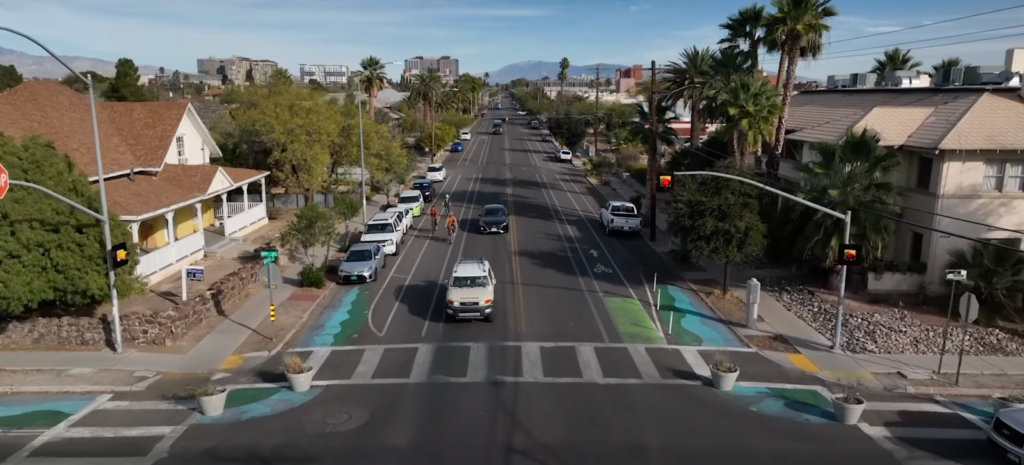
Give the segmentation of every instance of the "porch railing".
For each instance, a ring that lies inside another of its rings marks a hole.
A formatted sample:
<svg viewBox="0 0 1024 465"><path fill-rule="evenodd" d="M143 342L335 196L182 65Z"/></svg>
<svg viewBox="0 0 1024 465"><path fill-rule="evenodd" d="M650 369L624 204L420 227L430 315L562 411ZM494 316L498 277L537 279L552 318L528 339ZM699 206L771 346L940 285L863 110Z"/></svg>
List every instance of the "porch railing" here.
<svg viewBox="0 0 1024 465"><path fill-rule="evenodd" d="M224 221L224 233L226 237L266 217L267 216L265 204L259 203L251 204L249 209L234 216L229 215L226 221Z"/></svg>
<svg viewBox="0 0 1024 465"><path fill-rule="evenodd" d="M227 202L227 213L228 218L236 216L248 210L264 204L258 202L248 202L248 208L246 208L246 202ZM218 219L224 218L223 211L223 206L218 204L215 208L215 214Z"/></svg>
<svg viewBox="0 0 1024 465"><path fill-rule="evenodd" d="M156 273L201 250L205 247L205 238L203 232L199 231L183 238L179 239L174 243L165 245L165 246L140 256L139 262L135 271L136 276L141 277L145 277Z"/></svg>

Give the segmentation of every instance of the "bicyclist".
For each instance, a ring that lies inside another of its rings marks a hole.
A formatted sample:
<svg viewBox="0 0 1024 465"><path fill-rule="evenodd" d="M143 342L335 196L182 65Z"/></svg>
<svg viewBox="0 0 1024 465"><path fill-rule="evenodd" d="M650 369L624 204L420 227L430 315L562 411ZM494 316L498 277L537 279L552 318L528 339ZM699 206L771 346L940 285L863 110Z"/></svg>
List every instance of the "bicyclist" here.
<svg viewBox="0 0 1024 465"><path fill-rule="evenodd" d="M458 220L454 214L449 214L446 221L446 225L449 233L449 237L453 236L458 225Z"/></svg>
<svg viewBox="0 0 1024 465"><path fill-rule="evenodd" d="M450 195L451 194L446 194L443 202L443 206L444 210L447 214L451 212Z"/></svg>
<svg viewBox="0 0 1024 465"><path fill-rule="evenodd" d="M440 214L436 206L437 205L431 205L428 215L431 220L432 226L435 231L439 220Z"/></svg>

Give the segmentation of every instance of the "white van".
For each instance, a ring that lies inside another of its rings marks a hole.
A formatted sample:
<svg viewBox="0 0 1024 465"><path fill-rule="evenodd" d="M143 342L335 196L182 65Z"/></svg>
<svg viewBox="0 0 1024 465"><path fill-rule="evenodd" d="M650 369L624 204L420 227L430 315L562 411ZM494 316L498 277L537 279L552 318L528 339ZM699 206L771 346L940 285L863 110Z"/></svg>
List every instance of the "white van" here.
<svg viewBox="0 0 1024 465"><path fill-rule="evenodd" d="M369 243L378 244L384 248L386 254L391 255L398 255L399 251L399 245L404 243L404 226L402 221L396 213L380 213L373 216L368 222L360 239L360 243Z"/></svg>

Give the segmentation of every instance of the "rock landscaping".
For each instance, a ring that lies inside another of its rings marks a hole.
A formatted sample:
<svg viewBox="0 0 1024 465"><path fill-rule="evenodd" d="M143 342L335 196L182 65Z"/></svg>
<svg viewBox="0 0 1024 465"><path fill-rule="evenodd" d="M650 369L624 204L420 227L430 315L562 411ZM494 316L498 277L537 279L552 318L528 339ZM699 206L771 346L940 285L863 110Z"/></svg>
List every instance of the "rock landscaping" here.
<svg viewBox="0 0 1024 465"><path fill-rule="evenodd" d="M937 355L941 352L944 327L923 324L905 310L892 308L886 311L866 313L848 313L844 314L842 349L850 353L873 354L902 354ZM763 290L829 340L833 337L836 308L816 294L798 284L784 281L768 281L762 286ZM985 328L973 327L968 334L965 355L1024 356L1024 339L1018 332L997 328ZM955 322L950 327L946 353L958 353L963 335L961 327Z"/></svg>

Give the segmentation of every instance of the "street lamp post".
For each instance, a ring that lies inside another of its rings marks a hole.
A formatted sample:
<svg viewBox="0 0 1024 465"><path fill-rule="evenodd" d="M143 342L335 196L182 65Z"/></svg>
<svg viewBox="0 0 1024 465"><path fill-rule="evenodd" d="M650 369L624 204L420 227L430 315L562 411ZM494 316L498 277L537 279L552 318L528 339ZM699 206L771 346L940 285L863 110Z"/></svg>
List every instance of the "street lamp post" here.
<svg viewBox="0 0 1024 465"><path fill-rule="evenodd" d="M356 99L358 111L358 115L360 154L360 175L361 183L360 187L362 207L362 216L364 227L367 221L366 216L366 193L365 189L366 183L366 173L364 147L363 115L362 112L362 102ZM404 62L398 61L383 63L384 66L389 65L401 64ZM367 99L372 98L374 96L367 95Z"/></svg>
<svg viewBox="0 0 1024 465"><path fill-rule="evenodd" d="M94 94L95 90L94 84L90 76L80 73L67 64L56 54L40 42L26 34L0 25L0 30L12 33L28 40L42 49L70 72L83 78L87 84L89 91L89 98L95 149L99 190L101 202L101 222L104 235L109 291L112 303L112 328L114 348L116 353L122 353L122 345L119 315L119 305L117 292L115 284L115 273L112 259L110 252L112 248L109 215L107 201L105 193L105 184Z"/></svg>
<svg viewBox="0 0 1024 465"><path fill-rule="evenodd" d="M749 179L738 176L715 172L700 171L673 172L673 176L694 175L704 175L722 177L750 184L810 207L844 221L844 229L843 244L850 244L851 212L846 210L845 214L824 207L806 200ZM839 351L841 346L842 318L844 314L845 292L845 284L847 272L847 265L841 265L838 299L833 344L833 349Z"/></svg>

